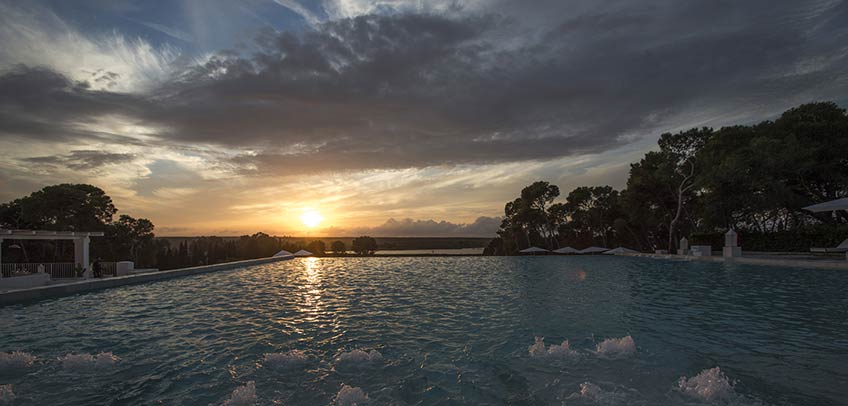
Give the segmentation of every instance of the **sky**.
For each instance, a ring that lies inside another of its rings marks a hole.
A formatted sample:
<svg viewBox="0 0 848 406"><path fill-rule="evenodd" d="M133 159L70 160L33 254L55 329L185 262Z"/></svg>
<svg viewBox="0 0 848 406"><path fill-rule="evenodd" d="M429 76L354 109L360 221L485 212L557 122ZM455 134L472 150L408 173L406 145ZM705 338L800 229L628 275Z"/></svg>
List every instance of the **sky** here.
<svg viewBox="0 0 848 406"><path fill-rule="evenodd" d="M168 0L0 1L0 201L8 201L56 183L91 183L107 191L122 214L152 219L158 235L237 235L261 231L276 235L493 236L505 203L535 180L548 180L566 193L577 186L607 185L624 188L630 164L655 147L659 134L696 127L754 123L773 118L788 108L811 101L833 101L848 107L848 2L823 0L618 0L435 0ZM300 219L305 215L321 223L311 229Z"/></svg>

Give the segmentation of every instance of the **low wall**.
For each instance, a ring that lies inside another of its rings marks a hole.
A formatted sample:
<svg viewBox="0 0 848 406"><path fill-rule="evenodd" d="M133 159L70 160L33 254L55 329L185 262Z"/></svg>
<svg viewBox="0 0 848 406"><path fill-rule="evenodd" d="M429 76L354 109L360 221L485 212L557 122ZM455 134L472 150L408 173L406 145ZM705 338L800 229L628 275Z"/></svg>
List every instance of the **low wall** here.
<svg viewBox="0 0 848 406"><path fill-rule="evenodd" d="M232 269L281 261L295 258L291 257L274 257L240 261L155 272L99 279L89 279L81 281L37 287L28 289L12 290L0 293L0 306L71 295L84 292L142 283Z"/></svg>
<svg viewBox="0 0 848 406"><path fill-rule="evenodd" d="M24 289L48 285L50 281L50 276L46 273L34 273L27 275L17 276L0 278L0 290Z"/></svg>
<svg viewBox="0 0 848 406"><path fill-rule="evenodd" d="M821 260L812 260L781 258L736 257L727 258L722 256L686 256L662 254L655 254L639 253L637 254L621 254L627 256L634 256L668 260L681 260L707 262L730 263L796 268L821 269L848 270L848 261L842 260L831 261Z"/></svg>

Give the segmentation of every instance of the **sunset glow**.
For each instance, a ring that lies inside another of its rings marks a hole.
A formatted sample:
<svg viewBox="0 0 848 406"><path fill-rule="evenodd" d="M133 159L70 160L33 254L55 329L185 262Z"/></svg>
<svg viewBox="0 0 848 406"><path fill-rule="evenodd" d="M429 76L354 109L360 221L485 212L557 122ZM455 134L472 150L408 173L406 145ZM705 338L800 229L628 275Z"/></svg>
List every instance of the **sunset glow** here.
<svg viewBox="0 0 848 406"><path fill-rule="evenodd" d="M318 226L325 219L322 215L316 211L310 209L305 211L300 217L302 224L309 228L314 228Z"/></svg>
<svg viewBox="0 0 848 406"><path fill-rule="evenodd" d="M781 404L848 405L848 302L848 0L737 1L445 0L0 0L0 326L0 405L210 405L579 404L636 405Z"/></svg>

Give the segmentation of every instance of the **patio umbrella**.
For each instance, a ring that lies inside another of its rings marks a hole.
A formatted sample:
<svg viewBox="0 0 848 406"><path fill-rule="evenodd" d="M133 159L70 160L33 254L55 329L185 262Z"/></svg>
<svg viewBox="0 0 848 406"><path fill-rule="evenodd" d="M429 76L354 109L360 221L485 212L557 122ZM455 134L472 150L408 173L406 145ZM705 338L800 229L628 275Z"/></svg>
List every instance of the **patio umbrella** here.
<svg viewBox="0 0 848 406"><path fill-rule="evenodd" d="M600 253L610 250L607 248L592 246L579 251L579 253L584 254L589 254Z"/></svg>
<svg viewBox="0 0 848 406"><path fill-rule="evenodd" d="M848 210L848 198L842 198L834 200L816 204L804 207L803 209L813 212L825 212L839 210Z"/></svg>
<svg viewBox="0 0 848 406"><path fill-rule="evenodd" d="M637 251L623 247L617 247L617 248L606 251L602 253L611 255L618 254L627 254L638 253L638 251Z"/></svg>
<svg viewBox="0 0 848 406"><path fill-rule="evenodd" d="M312 255L314 254L306 250L300 250L293 254L296 257L307 257Z"/></svg>
<svg viewBox="0 0 848 406"><path fill-rule="evenodd" d="M529 248L522 250L519 251L519 253L526 253L533 254L546 253L551 251L542 248L536 247L529 247Z"/></svg>
<svg viewBox="0 0 848 406"><path fill-rule="evenodd" d="M580 251L574 248L570 247L565 247L554 250L553 252L559 254L576 254L580 253Z"/></svg>
<svg viewBox="0 0 848 406"><path fill-rule="evenodd" d="M282 257L290 256L294 255L290 252L285 250L282 250L272 256L275 257Z"/></svg>

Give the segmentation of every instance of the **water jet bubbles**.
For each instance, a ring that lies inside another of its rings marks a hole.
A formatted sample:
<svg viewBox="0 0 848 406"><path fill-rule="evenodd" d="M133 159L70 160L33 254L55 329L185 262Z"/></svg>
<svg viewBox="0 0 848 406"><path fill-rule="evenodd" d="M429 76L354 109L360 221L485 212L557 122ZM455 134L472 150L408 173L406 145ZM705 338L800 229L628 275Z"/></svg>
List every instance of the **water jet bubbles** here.
<svg viewBox="0 0 848 406"><path fill-rule="evenodd" d="M0 386L0 405L11 405L16 396L15 395L11 384L4 384Z"/></svg>
<svg viewBox="0 0 848 406"><path fill-rule="evenodd" d="M66 371L73 372L84 372L96 369L100 370L113 368L121 359L110 352L102 352L96 355L92 355L87 353L75 354L68 354L63 357L59 358L59 360Z"/></svg>
<svg viewBox="0 0 848 406"><path fill-rule="evenodd" d="M96 368L101 369L107 369L112 367L120 361L120 358L116 356L111 352L100 352L95 358L94 362Z"/></svg>
<svg viewBox="0 0 848 406"><path fill-rule="evenodd" d="M250 406L255 405L257 401L256 390L254 381L248 381L245 385L235 388L230 396L223 404L226 406Z"/></svg>
<svg viewBox="0 0 848 406"><path fill-rule="evenodd" d="M597 385L587 381L588 382L581 383L579 387L579 394L581 398L588 399L596 402L601 400L603 393L602 389Z"/></svg>
<svg viewBox="0 0 848 406"><path fill-rule="evenodd" d="M360 387L353 387L343 384L333 401L333 406L361 406L370 402L370 400L366 393Z"/></svg>
<svg viewBox="0 0 848 406"><path fill-rule="evenodd" d="M292 369L301 367L308 363L308 356L303 351L297 350L289 350L291 351L280 353L264 353L262 365L266 367L277 369Z"/></svg>
<svg viewBox="0 0 848 406"><path fill-rule="evenodd" d="M710 402L726 400L737 397L733 388L734 383L729 380L722 372L718 366L713 368L704 370L695 376L691 378L682 377L678 380L677 387L682 393L692 398L706 402Z"/></svg>
<svg viewBox="0 0 848 406"><path fill-rule="evenodd" d="M0 353L0 372L20 370L31 367L37 358L28 352L15 351L10 353Z"/></svg>
<svg viewBox="0 0 848 406"><path fill-rule="evenodd" d="M533 357L569 357L578 356L577 352L571 349L568 340L564 340L561 345L554 344L546 347L544 341L544 337L537 336L533 345L530 346L528 350L530 355Z"/></svg>
<svg viewBox="0 0 848 406"><path fill-rule="evenodd" d="M358 349L351 350L353 351L342 353L337 360L340 364L351 365L364 365L382 361L383 358L381 353L376 350L366 351L368 352Z"/></svg>
<svg viewBox="0 0 848 406"><path fill-rule="evenodd" d="M629 356L636 353L636 346L632 336L629 335L621 338L609 338L596 345L596 353L600 356L609 358L613 358Z"/></svg>
<svg viewBox="0 0 848 406"><path fill-rule="evenodd" d="M587 381L580 384L578 391L568 396L567 400L579 399L581 403L587 403L603 405L623 405L634 404L634 391L630 389L622 387L618 387L612 384L606 383L602 386L591 382Z"/></svg>

